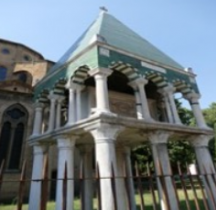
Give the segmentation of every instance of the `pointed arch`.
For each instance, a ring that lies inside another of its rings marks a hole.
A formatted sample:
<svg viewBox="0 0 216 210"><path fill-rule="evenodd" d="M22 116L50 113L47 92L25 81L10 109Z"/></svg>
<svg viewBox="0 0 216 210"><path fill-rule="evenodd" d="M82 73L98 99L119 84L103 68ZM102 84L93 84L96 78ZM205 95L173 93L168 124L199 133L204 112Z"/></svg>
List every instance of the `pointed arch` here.
<svg viewBox="0 0 216 210"><path fill-rule="evenodd" d="M150 81L154 83L158 88L162 88L166 86L167 86L168 82L166 78L160 73L158 72L152 71L150 72L146 72L145 74L145 78Z"/></svg>
<svg viewBox="0 0 216 210"><path fill-rule="evenodd" d="M116 62L112 62L110 66L108 67L111 69L115 71L119 71L120 72L126 76L127 76L128 80L130 81L134 80L139 77L138 72L138 70L131 65L127 63L121 62L123 61L120 61Z"/></svg>
<svg viewBox="0 0 216 210"><path fill-rule="evenodd" d="M0 162L5 159L6 164L6 168L12 170L17 170L19 169L22 150L23 143L25 135L26 126L28 121L28 112L25 107L20 104L17 103L12 105L5 110L3 114L2 121L2 127L0 137Z"/></svg>
<svg viewBox="0 0 216 210"><path fill-rule="evenodd" d="M173 79L172 83L175 88L176 88L176 92L179 92L183 94L186 94L192 91L190 90L192 89L190 85L187 83L186 82L186 81L178 79L174 80Z"/></svg>

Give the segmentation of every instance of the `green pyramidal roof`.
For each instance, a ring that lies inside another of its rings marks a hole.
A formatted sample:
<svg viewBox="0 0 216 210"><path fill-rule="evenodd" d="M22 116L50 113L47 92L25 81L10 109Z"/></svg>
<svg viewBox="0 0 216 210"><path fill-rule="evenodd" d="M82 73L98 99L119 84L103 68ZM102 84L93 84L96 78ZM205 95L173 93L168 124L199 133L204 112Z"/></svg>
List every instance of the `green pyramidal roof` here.
<svg viewBox="0 0 216 210"><path fill-rule="evenodd" d="M114 17L106 12L101 12L98 17L72 46L62 57L51 70L51 71L57 68L65 63L70 60L93 42L95 37L98 36L103 39L104 42L109 45L114 47L144 58L152 61L172 67L183 69L183 67L150 43L125 25Z"/></svg>

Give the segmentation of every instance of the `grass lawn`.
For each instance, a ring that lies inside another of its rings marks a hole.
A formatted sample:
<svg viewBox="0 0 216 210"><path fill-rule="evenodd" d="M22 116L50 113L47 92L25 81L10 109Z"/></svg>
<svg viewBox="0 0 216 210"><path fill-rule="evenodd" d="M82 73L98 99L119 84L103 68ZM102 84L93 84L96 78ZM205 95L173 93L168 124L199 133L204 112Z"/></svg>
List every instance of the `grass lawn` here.
<svg viewBox="0 0 216 210"><path fill-rule="evenodd" d="M144 209L147 210L152 210L152 197L150 193L146 192L145 191L144 199L146 208ZM180 202L180 209L186 209L185 198L182 190L180 190L178 191ZM194 199L193 194L191 190L188 190L189 197L190 201L190 205L192 210L196 210L194 202ZM0 204L0 210L12 210L16 209L15 206L16 205L6 205ZM203 203L201 199L202 199L202 196L200 191L198 189L197 192L199 200L200 205L200 209L204 209ZM78 199L77 198L74 202L74 210L80 210L80 200ZM55 208L55 203L53 202L48 202L47 206L47 210L54 210ZM140 196L138 195L136 195L136 204L139 206L140 205ZM97 203L95 198L94 201L94 209L97 209ZM27 204L23 205L23 209L21 210L27 210L28 208ZM138 206L138 209L140 208ZM158 201L158 198L157 199Z"/></svg>

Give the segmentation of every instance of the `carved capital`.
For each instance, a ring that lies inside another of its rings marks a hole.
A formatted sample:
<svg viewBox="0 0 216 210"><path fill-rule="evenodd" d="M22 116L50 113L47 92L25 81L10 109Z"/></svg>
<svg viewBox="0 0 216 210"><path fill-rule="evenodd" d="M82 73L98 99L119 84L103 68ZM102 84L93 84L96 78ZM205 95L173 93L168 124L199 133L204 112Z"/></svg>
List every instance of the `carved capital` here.
<svg viewBox="0 0 216 210"><path fill-rule="evenodd" d="M159 92L159 93L165 96L171 94L173 94L174 93L176 89L172 84L168 84L167 86L157 91Z"/></svg>
<svg viewBox="0 0 216 210"><path fill-rule="evenodd" d="M167 144L168 139L172 134L172 132L162 131L156 131L152 132L149 132L148 134L148 138L151 144Z"/></svg>
<svg viewBox="0 0 216 210"><path fill-rule="evenodd" d="M192 93L189 93L185 95L184 94L184 98L190 101L190 103L199 103L199 100L201 96L199 96L201 95L194 92L190 92Z"/></svg>
<svg viewBox="0 0 216 210"><path fill-rule="evenodd" d="M213 135L198 135L200 136L195 136L193 137L189 140L192 146L196 148L197 147L208 147L208 144L210 140L215 136Z"/></svg>
<svg viewBox="0 0 216 210"><path fill-rule="evenodd" d="M91 70L88 72L90 76L92 76L101 75L106 77L112 74L113 71L111 69L105 68L99 68Z"/></svg>
<svg viewBox="0 0 216 210"><path fill-rule="evenodd" d="M136 79L128 83L128 85L129 85L135 90L139 89L140 87L143 88L144 88L144 87L148 82L148 80L144 78L140 78Z"/></svg>
<svg viewBox="0 0 216 210"><path fill-rule="evenodd" d="M44 103L39 102L39 100L37 100L34 104L34 108L37 109L41 109L45 107Z"/></svg>
<svg viewBox="0 0 216 210"><path fill-rule="evenodd" d="M42 155L42 154L46 153L47 149L47 146L42 144L36 143L38 144L34 144L33 147L33 151L34 155Z"/></svg>
<svg viewBox="0 0 216 210"><path fill-rule="evenodd" d="M92 127L87 128L87 130L91 133L93 137L95 142L97 143L108 142L113 142L117 137L119 133L123 131L124 127L122 126L108 124L104 123L100 123L96 128L95 126L91 128Z"/></svg>
<svg viewBox="0 0 216 210"><path fill-rule="evenodd" d="M58 149L69 149L75 146L75 141L76 143L77 136L74 136L70 137L67 135L59 135L57 138L57 145Z"/></svg>

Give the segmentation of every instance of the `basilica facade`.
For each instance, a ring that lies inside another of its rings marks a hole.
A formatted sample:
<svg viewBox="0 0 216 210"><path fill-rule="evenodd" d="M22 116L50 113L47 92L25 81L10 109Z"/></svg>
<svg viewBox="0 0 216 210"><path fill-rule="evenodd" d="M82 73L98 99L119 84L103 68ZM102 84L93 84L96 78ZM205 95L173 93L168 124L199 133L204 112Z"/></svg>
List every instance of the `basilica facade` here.
<svg viewBox="0 0 216 210"><path fill-rule="evenodd" d="M41 54L30 48L22 44L7 40L0 39L0 126L0 164L4 159L5 163L5 169L4 180L14 180L19 179L20 176L21 166L24 160L28 160L28 171L29 177L31 173L32 153L27 140L32 131L32 124L34 116L33 91L35 84L43 78L48 70L54 63L45 59ZM2 186L2 198L12 198L16 197L18 186L14 183L5 183Z"/></svg>

